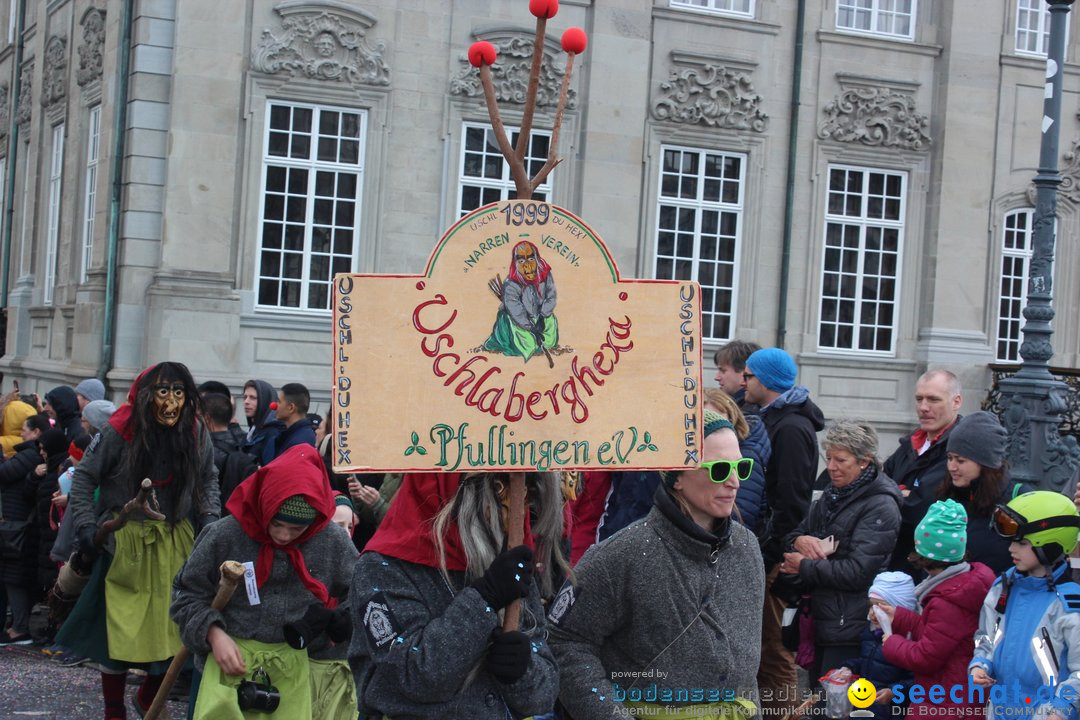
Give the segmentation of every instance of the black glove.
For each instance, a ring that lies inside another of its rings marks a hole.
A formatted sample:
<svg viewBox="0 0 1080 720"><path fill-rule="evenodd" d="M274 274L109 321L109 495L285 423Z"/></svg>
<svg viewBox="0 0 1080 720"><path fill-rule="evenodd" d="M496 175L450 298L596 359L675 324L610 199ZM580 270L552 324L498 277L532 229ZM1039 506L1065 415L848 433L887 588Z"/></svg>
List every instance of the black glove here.
<svg viewBox="0 0 1080 720"><path fill-rule="evenodd" d="M342 608L331 612L331 618L327 624L326 631L329 637L335 644L345 642L351 639L352 633L352 627L351 614L348 608Z"/></svg>
<svg viewBox="0 0 1080 720"><path fill-rule="evenodd" d="M303 617L299 620L285 625L283 631L286 642L295 649L304 649L319 635L324 632L333 618L334 612L328 609L322 603L315 603L309 606Z"/></svg>
<svg viewBox="0 0 1080 720"><path fill-rule="evenodd" d="M91 560L99 554L100 550L95 543L95 538L97 531L97 527L92 524L87 524L80 527L77 531L77 539L80 553L88 560Z"/></svg>
<svg viewBox="0 0 1080 720"><path fill-rule="evenodd" d="M211 513L205 513L200 515L199 514L195 530L195 534L198 535L205 527L219 519L218 516Z"/></svg>
<svg viewBox="0 0 1080 720"><path fill-rule="evenodd" d="M513 683L522 677L528 668L531 652L531 643L527 635L519 631L504 632L501 628L496 628L492 636L492 643L485 658L485 668L500 682L506 684Z"/></svg>
<svg viewBox="0 0 1080 720"><path fill-rule="evenodd" d="M515 600L527 596L532 581L533 567L533 555L531 549L522 545L503 552L493 560L483 577L474 582L473 586L493 610L500 610Z"/></svg>

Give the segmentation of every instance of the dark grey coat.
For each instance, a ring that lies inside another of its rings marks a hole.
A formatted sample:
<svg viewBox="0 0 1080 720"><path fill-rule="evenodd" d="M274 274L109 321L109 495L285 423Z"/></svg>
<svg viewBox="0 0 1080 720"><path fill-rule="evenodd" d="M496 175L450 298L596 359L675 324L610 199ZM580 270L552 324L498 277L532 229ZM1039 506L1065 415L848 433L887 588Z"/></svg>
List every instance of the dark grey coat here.
<svg viewBox="0 0 1080 720"><path fill-rule="evenodd" d="M396 720L436 717L447 720L502 720L546 713L553 709L558 691L558 671L546 638L546 624L535 585L522 608L520 629L535 643L527 673L512 684L503 684L482 668L490 637L500 621L474 588L464 587L464 573L451 571L449 587L438 569L366 551L358 560L350 600L353 611L353 641L349 652L362 713L377 717L385 715Z"/></svg>
<svg viewBox="0 0 1080 720"><path fill-rule="evenodd" d="M733 520L728 540L719 542L683 515L662 485L649 515L588 550L575 568L577 586L565 585L550 606L551 641L560 670L560 700L575 720L596 720L627 717L627 710L615 698L633 688L647 693L655 685L657 702L664 690L702 690L701 696L677 702L673 699L663 704L718 702L728 691L748 699L755 700L765 575L758 540L748 529Z"/></svg>
<svg viewBox="0 0 1080 720"><path fill-rule="evenodd" d="M823 646L859 644L864 629L868 627L868 590L877 574L887 569L900 526L900 493L895 482L880 471L867 485L857 488L830 513L824 497L813 503L806 518L786 537L785 546L789 553L797 536L804 535L825 538L832 535L837 544L837 550L828 558L821 560L804 559L800 564L799 579L810 589L812 614L815 622L816 643Z"/></svg>
<svg viewBox="0 0 1080 720"><path fill-rule="evenodd" d="M275 551L270 575L259 590L259 605L251 605L243 585L238 586L229 602L221 612L209 608L218 587L221 563L227 560L256 562L260 546L245 533L235 518L229 516L207 526L197 538L191 555L174 580L170 615L178 624L182 641L194 654L197 668L201 669L210 650L206 635L215 621L231 636L269 643L284 642L283 626L302 618L310 605L317 601L311 591L303 585L284 551ZM332 523L299 547L309 573L325 584L333 597L343 600L349 592L356 553L346 533ZM312 655L328 649L329 641L324 634L308 648ZM319 657L333 657L324 651Z"/></svg>

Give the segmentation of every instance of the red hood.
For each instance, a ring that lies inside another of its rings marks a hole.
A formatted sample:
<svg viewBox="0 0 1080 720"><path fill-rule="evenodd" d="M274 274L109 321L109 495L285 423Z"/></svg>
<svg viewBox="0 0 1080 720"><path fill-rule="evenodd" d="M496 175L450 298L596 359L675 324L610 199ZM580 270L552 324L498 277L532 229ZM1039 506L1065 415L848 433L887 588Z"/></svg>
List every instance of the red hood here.
<svg viewBox="0 0 1080 720"><path fill-rule="evenodd" d="M269 576L275 549L285 551L301 580L321 602L332 608L337 604L324 585L308 573L302 554L298 548L327 526L334 511L334 501L325 467L315 448L302 444L290 448L246 479L234 490L225 506L247 535L261 546L256 565L256 582L260 587ZM299 494L316 510L317 518L300 536L286 546L277 545L268 534L268 526L286 499Z"/></svg>
<svg viewBox="0 0 1080 720"><path fill-rule="evenodd" d="M441 567L433 532L434 519L440 510L453 500L463 477L463 473L409 473L404 475L401 486L391 502L390 507L378 529L364 549L409 562L436 568ZM445 540L446 569L450 571L467 571L467 559L456 523L452 522L448 524ZM535 542L530 531L529 513L525 513L524 544L534 548Z"/></svg>

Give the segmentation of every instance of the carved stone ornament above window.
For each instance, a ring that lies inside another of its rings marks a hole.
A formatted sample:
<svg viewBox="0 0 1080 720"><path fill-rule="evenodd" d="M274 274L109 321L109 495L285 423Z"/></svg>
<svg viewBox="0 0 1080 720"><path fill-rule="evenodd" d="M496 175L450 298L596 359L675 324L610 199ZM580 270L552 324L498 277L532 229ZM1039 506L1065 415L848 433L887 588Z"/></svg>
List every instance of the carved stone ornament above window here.
<svg viewBox="0 0 1080 720"><path fill-rule="evenodd" d="M932 141L928 133L928 117L916 111L913 96L882 87L858 87L846 90L827 105L824 110L825 117L819 125L817 134L820 139L830 139L841 142L859 143L864 145L920 151L928 150Z"/></svg>
<svg viewBox="0 0 1080 720"><path fill-rule="evenodd" d="M103 50L105 38L105 11L91 6L85 13L82 20L82 44L78 47L79 65L76 75L78 85L82 87L101 77L103 69Z"/></svg>
<svg viewBox="0 0 1080 720"><path fill-rule="evenodd" d="M316 3L285 2L274 8L281 19L281 29L276 32L266 27L252 52L251 67L255 71L272 75L282 73L325 81L381 86L390 85L389 69L384 60L385 45L381 43L370 45L365 40L366 33L375 23L375 19L359 10Z"/></svg>
<svg viewBox="0 0 1080 720"><path fill-rule="evenodd" d="M492 76L497 102L524 105L529 82L534 44L534 36L501 31L476 36L480 40L486 40L495 45L497 52L496 62L491 67ZM556 107L565 69L564 63L557 63L555 58L563 54L556 45L545 42L542 58L536 102L537 107ZM450 94L467 97L483 97L483 91L478 70L469 64L467 53L462 53L459 60L464 69L450 81ZM568 88L567 108L577 107L577 92L572 88Z"/></svg>
<svg viewBox="0 0 1080 720"><path fill-rule="evenodd" d="M32 115L33 93L32 89L33 67L33 63L29 63L24 65L21 71L20 84L20 89L16 112L16 121L21 125L28 123L31 119Z"/></svg>
<svg viewBox="0 0 1080 720"><path fill-rule="evenodd" d="M766 130L768 117L761 109L762 97L755 93L749 74L718 63L705 62L693 66L672 68L668 80L660 83L658 96L652 101L652 114L655 119L678 123L699 124L712 127L762 132Z"/></svg>
<svg viewBox="0 0 1080 720"><path fill-rule="evenodd" d="M55 35L50 37L46 45L41 100L43 106L48 107L63 100L67 93L67 38Z"/></svg>

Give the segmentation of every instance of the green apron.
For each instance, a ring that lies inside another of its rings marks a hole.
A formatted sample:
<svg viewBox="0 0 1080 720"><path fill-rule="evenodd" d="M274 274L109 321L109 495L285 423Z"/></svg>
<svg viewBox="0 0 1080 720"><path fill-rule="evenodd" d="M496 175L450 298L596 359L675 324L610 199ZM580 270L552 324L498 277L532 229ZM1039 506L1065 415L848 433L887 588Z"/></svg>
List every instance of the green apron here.
<svg viewBox="0 0 1080 720"><path fill-rule="evenodd" d="M169 616L172 581L190 554L194 543L194 534L190 521L184 520L171 529L165 521L146 520L142 522L129 522L115 532L115 552L105 579L105 604L109 657L115 660L137 663L158 661L172 657L181 645L177 626Z"/></svg>
<svg viewBox="0 0 1080 720"><path fill-rule="evenodd" d="M668 706L647 702L623 700L621 704L628 710L631 716L643 718L660 718L664 720L699 720L703 718L733 720L749 720L757 711L756 706L750 701L739 698L731 701L677 706Z"/></svg>
<svg viewBox="0 0 1080 720"><path fill-rule="evenodd" d="M208 655L204 667L193 716L193 720L265 720L270 717L285 720L312 720L312 685L309 676L309 663L306 650L297 650L284 643L269 644L249 639L233 638L242 654L247 670L246 676L227 676L220 668L212 654ZM272 684L280 693L280 704L272 715L256 712L242 712L238 704L237 689L241 682L251 679L254 672L260 666L266 671ZM356 710L354 705L352 718L356 718Z"/></svg>
<svg viewBox="0 0 1080 720"><path fill-rule="evenodd" d="M535 337L530 331L520 327L512 320L506 310L499 310L493 328L492 333L483 345L483 349L492 352L497 352L511 356L521 356L527 361L535 355L542 353L542 349L538 344ZM555 347L558 342L558 324L556 316L552 315L546 318L542 337L543 347L550 349Z"/></svg>
<svg viewBox="0 0 1080 720"><path fill-rule="evenodd" d="M358 712L358 704L355 680L347 660L319 660L311 659L309 667L313 702L313 717L319 720L356 720Z"/></svg>

